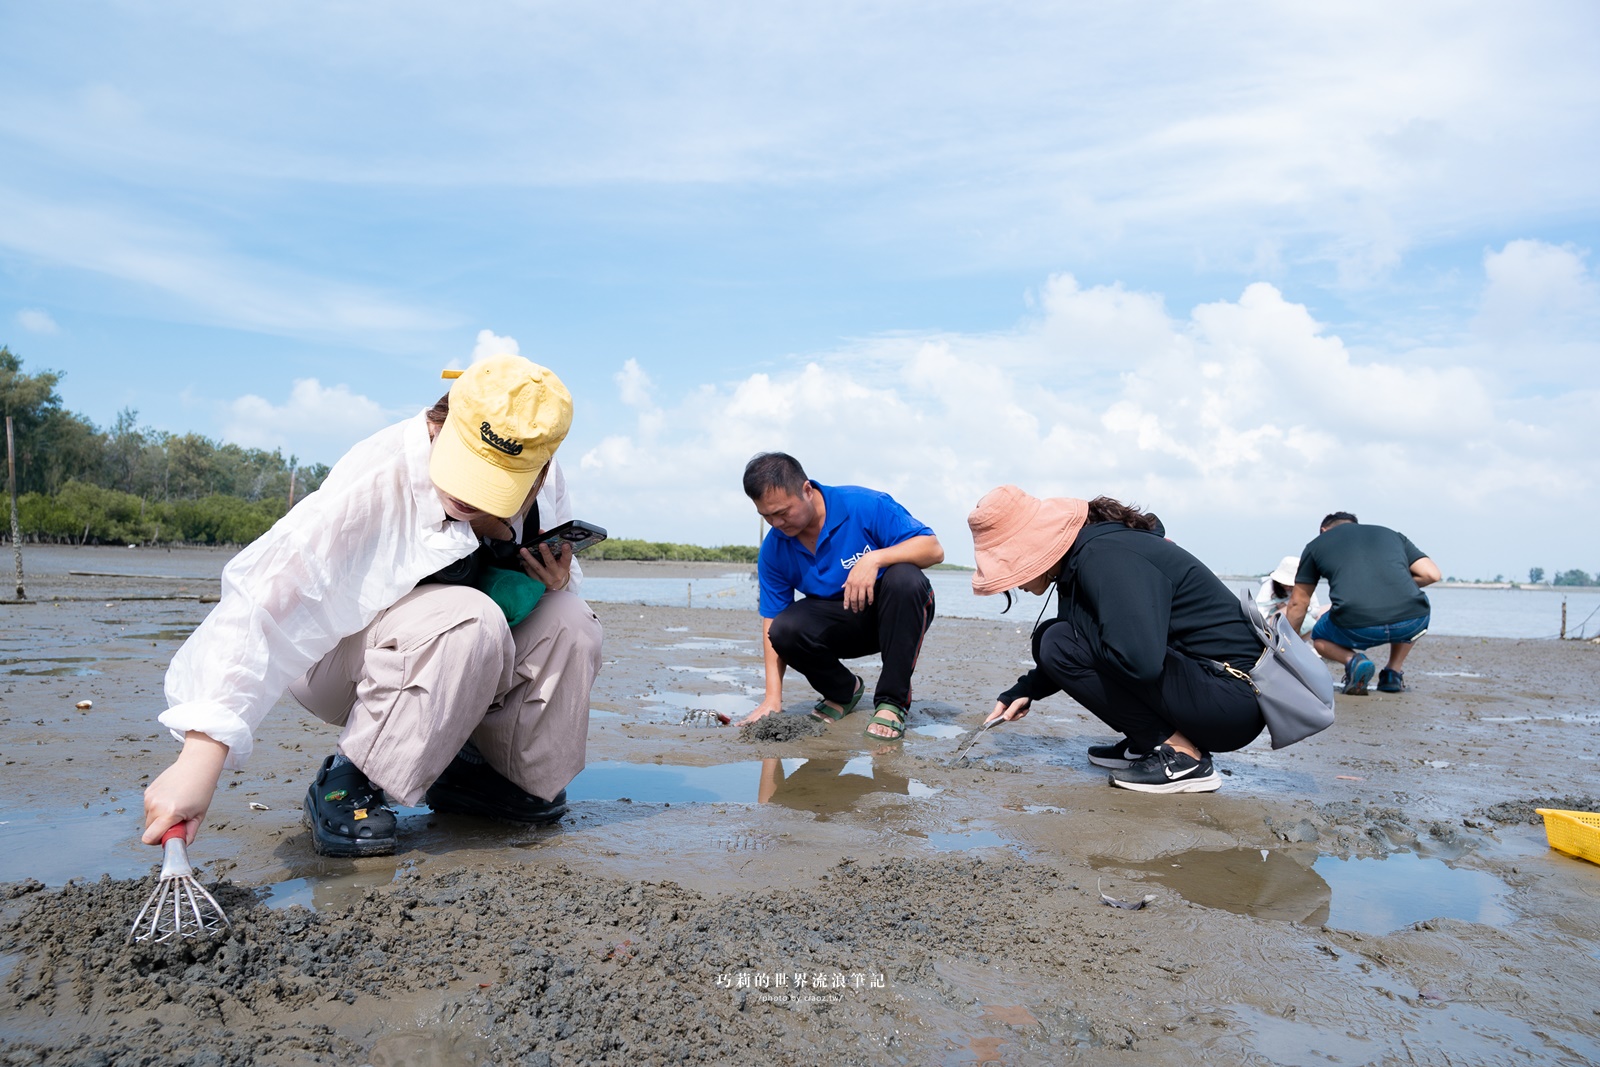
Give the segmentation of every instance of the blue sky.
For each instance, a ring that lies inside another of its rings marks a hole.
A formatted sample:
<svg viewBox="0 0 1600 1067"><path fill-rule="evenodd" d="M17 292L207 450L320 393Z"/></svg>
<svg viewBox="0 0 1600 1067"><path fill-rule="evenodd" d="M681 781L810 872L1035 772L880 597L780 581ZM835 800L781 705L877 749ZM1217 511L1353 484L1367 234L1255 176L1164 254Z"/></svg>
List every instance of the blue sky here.
<svg viewBox="0 0 1600 1067"><path fill-rule="evenodd" d="M66 405L105 425L128 406L146 423L333 462L351 442L435 398L440 368L511 347L560 373L579 405L562 457L583 515L621 535L716 543L753 541L758 524L736 487L743 460L761 448L792 450L818 480L889 488L941 534L952 560L971 560L964 514L988 487L1011 481L1039 494L1120 496L1160 512L1173 536L1220 570L1266 571L1336 508L1405 530L1450 573L1471 578L1600 564L1593 534L1600 509L1600 287L1592 251L1600 242L1600 9L1586 3L1448 4L678 3L132 3L8 4L0 12L0 334L31 370L61 369Z"/></svg>

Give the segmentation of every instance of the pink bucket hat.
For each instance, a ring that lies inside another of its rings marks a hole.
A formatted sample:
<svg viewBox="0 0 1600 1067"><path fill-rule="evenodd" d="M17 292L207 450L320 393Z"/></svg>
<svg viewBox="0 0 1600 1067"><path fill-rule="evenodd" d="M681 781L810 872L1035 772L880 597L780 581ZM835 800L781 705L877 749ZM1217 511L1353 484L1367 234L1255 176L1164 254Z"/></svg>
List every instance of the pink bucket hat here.
<svg viewBox="0 0 1600 1067"><path fill-rule="evenodd" d="M1041 575L1070 548L1087 517L1087 501L1073 498L1037 498L1010 484L989 491L967 517L974 541L976 570L971 582L975 595L990 595L1008 590Z"/></svg>

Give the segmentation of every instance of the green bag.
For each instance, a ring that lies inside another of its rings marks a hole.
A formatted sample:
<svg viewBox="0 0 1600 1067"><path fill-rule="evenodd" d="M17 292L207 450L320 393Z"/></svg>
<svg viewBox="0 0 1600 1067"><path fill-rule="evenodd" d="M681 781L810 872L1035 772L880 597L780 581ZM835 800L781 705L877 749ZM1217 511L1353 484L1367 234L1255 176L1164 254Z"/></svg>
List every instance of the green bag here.
<svg viewBox="0 0 1600 1067"><path fill-rule="evenodd" d="M489 565L477 584L479 589L487 595L502 609L509 625L515 626L528 616L537 604L546 590L545 584L522 572Z"/></svg>

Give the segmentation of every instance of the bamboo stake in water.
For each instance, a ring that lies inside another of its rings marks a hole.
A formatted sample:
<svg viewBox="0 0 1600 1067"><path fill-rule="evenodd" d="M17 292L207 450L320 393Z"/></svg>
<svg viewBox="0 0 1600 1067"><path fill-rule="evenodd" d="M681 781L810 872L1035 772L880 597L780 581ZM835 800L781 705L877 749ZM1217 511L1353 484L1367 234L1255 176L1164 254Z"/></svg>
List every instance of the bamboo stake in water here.
<svg viewBox="0 0 1600 1067"><path fill-rule="evenodd" d="M10 505L11 532L15 558L16 587L16 599L21 600L26 599L23 571L15 476L13 422L12 417L8 415L5 420L6 430L8 478Z"/></svg>

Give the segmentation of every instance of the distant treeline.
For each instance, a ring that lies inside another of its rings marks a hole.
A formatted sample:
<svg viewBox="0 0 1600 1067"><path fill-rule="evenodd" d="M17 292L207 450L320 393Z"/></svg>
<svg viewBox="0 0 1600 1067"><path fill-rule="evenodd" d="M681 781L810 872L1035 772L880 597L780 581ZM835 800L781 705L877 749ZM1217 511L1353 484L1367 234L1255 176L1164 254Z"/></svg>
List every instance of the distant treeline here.
<svg viewBox="0 0 1600 1067"><path fill-rule="evenodd" d="M1600 585L1600 580L1581 569L1571 569L1556 573L1550 580L1550 584L1556 586L1571 586L1582 587ZM1530 569L1529 582L1537 585L1545 580L1545 570L1539 566Z"/></svg>
<svg viewBox="0 0 1600 1067"><path fill-rule="evenodd" d="M758 549L753 546L733 545L713 547L612 538L584 551L582 558L631 561L711 562L756 563Z"/></svg>
<svg viewBox="0 0 1600 1067"><path fill-rule="evenodd" d="M324 463L301 468L294 456L215 442L197 434L176 435L139 426L136 411L125 408L107 430L64 408L57 390L60 372L24 373L21 359L0 345L0 432L6 415L12 419L15 469L21 531L28 540L79 543L249 543L286 511L292 476L296 500L319 486L329 470Z"/></svg>

